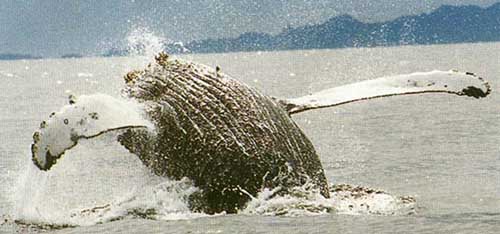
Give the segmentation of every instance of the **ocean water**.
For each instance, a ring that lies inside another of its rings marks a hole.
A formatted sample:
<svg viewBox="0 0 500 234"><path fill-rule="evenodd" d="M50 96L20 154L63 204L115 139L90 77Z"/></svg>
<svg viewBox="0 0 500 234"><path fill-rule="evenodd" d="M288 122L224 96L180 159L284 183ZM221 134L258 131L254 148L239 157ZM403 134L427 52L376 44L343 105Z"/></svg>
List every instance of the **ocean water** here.
<svg viewBox="0 0 500 234"><path fill-rule="evenodd" d="M330 183L359 185L383 190L394 196L410 196L416 199L410 211L391 202L391 197L373 199L370 204L381 207L378 214L360 211L348 212L338 205L341 201L324 201L312 195L305 202L284 198L275 201L257 200L244 213L232 215L220 214L212 216L190 212L182 198L194 190L188 181L173 181L152 175L137 158L116 144L112 134L83 142L66 154L49 173L38 171L31 163L30 145L33 133L47 116L67 103L69 94L79 95L101 93L118 97L123 86L122 76L130 70L144 67L150 57L55 59L0 62L0 217L0 232L117 233L317 233L500 233L500 227L500 107L500 95L500 43L470 44L351 49L187 55L182 58L222 68L223 72L272 96L287 98L300 96L335 86L378 77L422 71L455 69L474 72L489 80L494 92L483 100L440 94L395 97L378 99L298 114L292 117L315 145ZM336 208L333 212L317 212L306 208L330 204ZM66 224L77 227L57 229ZM50 226L39 224L58 224Z"/></svg>

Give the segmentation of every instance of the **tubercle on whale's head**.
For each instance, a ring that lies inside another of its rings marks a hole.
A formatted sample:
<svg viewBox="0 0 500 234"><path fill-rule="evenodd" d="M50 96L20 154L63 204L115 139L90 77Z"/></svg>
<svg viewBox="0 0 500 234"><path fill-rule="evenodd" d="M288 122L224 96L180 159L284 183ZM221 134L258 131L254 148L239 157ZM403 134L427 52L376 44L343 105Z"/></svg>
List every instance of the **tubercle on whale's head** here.
<svg viewBox="0 0 500 234"><path fill-rule="evenodd" d="M126 74L124 77L125 82L127 85L134 84L138 78L142 75L141 73L143 72L134 70Z"/></svg>
<svg viewBox="0 0 500 234"><path fill-rule="evenodd" d="M169 55L168 54L164 52L160 52L155 58L156 63L161 66L163 67L167 66L168 62Z"/></svg>
<svg viewBox="0 0 500 234"><path fill-rule="evenodd" d="M126 84L130 86L131 85L135 84L136 81L143 75L145 71L139 70L134 70L130 72L129 72L123 77L125 81ZM166 67L168 64L169 55L167 53L161 52L155 57L156 64L157 64L163 67ZM151 68L153 64L149 64L147 68Z"/></svg>
<svg viewBox="0 0 500 234"><path fill-rule="evenodd" d="M130 84L134 84L137 79L144 75L145 71L143 70L134 70L132 71L127 73L124 77L124 79L127 85ZM168 66L168 62L169 56L167 53L161 52L155 57L156 64L159 65L164 68ZM148 69L152 68L154 64L150 63L147 67Z"/></svg>
<svg viewBox="0 0 500 234"><path fill-rule="evenodd" d="M148 85L150 81L149 78L152 78L147 74L157 74L161 70L168 68L171 64L173 66L178 65L179 62L174 60L169 60L169 55L161 51L155 58L154 62L148 64L146 68L132 71L127 73L123 78L125 81L125 86L122 90L122 95L127 98L136 98L140 96L140 93L144 93L146 87L141 85Z"/></svg>

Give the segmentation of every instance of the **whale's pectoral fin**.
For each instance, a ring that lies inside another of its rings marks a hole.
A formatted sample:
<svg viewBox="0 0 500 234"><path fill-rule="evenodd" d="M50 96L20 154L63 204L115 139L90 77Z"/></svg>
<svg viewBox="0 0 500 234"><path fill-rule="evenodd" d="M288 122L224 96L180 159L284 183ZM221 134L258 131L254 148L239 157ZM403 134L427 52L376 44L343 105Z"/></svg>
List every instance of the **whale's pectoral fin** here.
<svg viewBox="0 0 500 234"><path fill-rule="evenodd" d="M66 151L76 146L79 140L93 138L108 132L133 128L146 128L150 126L149 122L142 118L141 114L138 108L134 108L132 103L125 102L106 95L93 95L91 96L81 96L77 101L74 96L70 96L69 105L63 107L59 112L55 112L51 114L48 121L43 121L40 125L40 129L33 134L33 144L31 145L32 159L35 165L42 170L49 170Z"/></svg>
<svg viewBox="0 0 500 234"><path fill-rule="evenodd" d="M390 96L426 93L446 93L477 98L485 97L490 94L491 90L490 85L480 77L468 72L453 71L438 71L424 72L393 76L364 81L347 85L324 90L314 94L292 99L280 100L280 102L290 114L294 114L313 109L331 107L358 101Z"/></svg>

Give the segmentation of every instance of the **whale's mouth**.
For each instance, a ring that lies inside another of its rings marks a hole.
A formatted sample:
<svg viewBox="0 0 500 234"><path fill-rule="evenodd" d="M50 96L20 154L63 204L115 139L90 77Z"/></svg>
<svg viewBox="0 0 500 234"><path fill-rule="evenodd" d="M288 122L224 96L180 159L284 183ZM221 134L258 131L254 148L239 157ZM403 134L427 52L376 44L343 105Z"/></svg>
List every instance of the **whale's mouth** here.
<svg viewBox="0 0 500 234"><path fill-rule="evenodd" d="M71 95L70 100L70 105L64 106L59 112L55 112L50 115L48 121L43 121L40 125L40 129L33 134L33 142L31 146L32 158L34 164L41 170L46 171L51 169L66 151L76 146L81 139L90 139L110 132L117 131L140 128L145 129L152 128L152 125L142 117L142 112L138 104L120 100L106 95L98 94L97 95L85 96L80 97L77 102Z"/></svg>

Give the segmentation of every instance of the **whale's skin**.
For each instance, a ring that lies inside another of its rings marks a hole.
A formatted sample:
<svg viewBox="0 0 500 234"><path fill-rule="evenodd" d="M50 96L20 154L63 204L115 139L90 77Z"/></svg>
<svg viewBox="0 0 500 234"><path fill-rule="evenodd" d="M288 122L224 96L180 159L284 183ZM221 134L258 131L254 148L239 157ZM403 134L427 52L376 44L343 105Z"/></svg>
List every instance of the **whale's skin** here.
<svg viewBox="0 0 500 234"><path fill-rule="evenodd" d="M136 155L156 174L176 179L187 177L201 190L190 197L189 202L193 210L209 213L227 212L232 214L243 208L248 201L264 188L280 188L282 192L294 186L310 185L324 196L329 197L328 186L320 160L312 144L302 131L291 118L283 105L272 97L267 96L221 72L219 68L214 69L206 66L180 60L169 59L167 54L160 54L156 59L156 63L151 64L144 70L131 72L125 76L126 86L122 92L127 96L137 100L145 105L149 116L156 128L154 132L142 129L130 129L119 136L119 142Z"/></svg>

